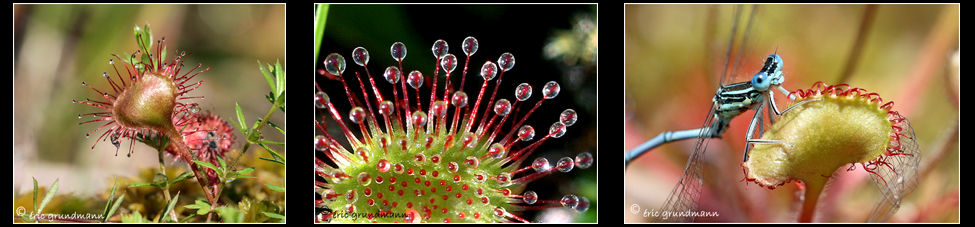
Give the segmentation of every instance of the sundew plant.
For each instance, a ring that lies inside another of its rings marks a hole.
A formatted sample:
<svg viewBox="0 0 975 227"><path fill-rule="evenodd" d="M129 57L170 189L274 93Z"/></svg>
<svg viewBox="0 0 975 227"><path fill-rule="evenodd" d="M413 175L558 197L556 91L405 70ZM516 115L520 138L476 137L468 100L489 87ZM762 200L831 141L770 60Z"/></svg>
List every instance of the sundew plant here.
<svg viewBox="0 0 975 227"><path fill-rule="evenodd" d="M14 28L24 39L19 41L17 81L32 89L20 89L16 100L27 100L59 114L51 115L50 119L68 118L43 123L44 127L23 137L30 141L33 136L45 135L59 143L39 139L33 146L17 146L15 154L25 165L16 169L17 178L33 177L34 181L18 180L16 193L18 206L33 203L32 209L19 210L17 220L27 222L126 222L184 223L189 222L285 222L285 205L284 199L286 80L283 58L283 39L268 36L260 42L282 42L278 45L246 44L255 40L235 39L240 45L222 42L200 45L230 35L272 34L283 21L284 5L154 5L148 6L54 5L17 5L17 15L29 25ZM50 96L23 98L20 94L37 94L35 84L47 84L33 77L56 79L57 83ZM104 12L136 12L142 10L163 14L165 19L136 14L107 19ZM59 53L46 67L35 67L36 55L51 52ZM66 41L48 39L51 45L41 45L35 41L41 36L62 38ZM31 126L32 115L16 114L18 121ZM263 54L230 46L267 48ZM245 88L264 97L235 92L240 88ZM238 21L220 20L227 15L238 15ZM60 160L65 164L44 163L37 160ZM52 105L60 99L72 105Z"/></svg>
<svg viewBox="0 0 975 227"><path fill-rule="evenodd" d="M495 12L505 12L492 23L511 24L512 31L520 27L509 21L526 18L519 13L535 9L513 6L430 7L416 6L357 6L331 5L316 68L316 165L316 222L595 222L597 198L595 184L577 183L583 178L595 181L596 153L594 132L587 131L596 124L590 113L574 111L571 103L572 91L560 86L558 70L548 71L550 64L541 60L547 35L524 33L513 36L478 29L481 21L492 18ZM443 23L424 12L442 12L446 11L470 12L487 18L459 19L455 22ZM411 24L431 23L447 29L413 29L395 17L409 18ZM535 18L569 26L571 17L558 18ZM550 8L571 10L575 7L553 6Z"/></svg>

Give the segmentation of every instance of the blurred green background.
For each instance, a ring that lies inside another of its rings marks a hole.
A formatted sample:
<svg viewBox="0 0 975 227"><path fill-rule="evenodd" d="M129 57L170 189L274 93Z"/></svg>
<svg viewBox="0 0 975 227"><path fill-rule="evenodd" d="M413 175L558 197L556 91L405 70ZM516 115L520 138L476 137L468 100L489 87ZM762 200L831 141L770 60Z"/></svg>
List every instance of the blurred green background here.
<svg viewBox="0 0 975 227"><path fill-rule="evenodd" d="M959 48L959 5L878 5L870 28L865 35L860 59L847 80L840 79L855 44L867 7L863 5L760 5L742 57L742 68L728 77L727 84L749 80L769 54L776 53L784 58L786 82L782 86L789 90L808 89L817 81L833 84L845 83L879 94L885 102L894 101L893 109L910 119L921 151L921 180L917 189L905 199L893 222L958 222L959 167L957 134L959 126L957 62L952 68L949 59ZM700 128L711 105L723 64L732 23L734 5L627 5L625 9L624 55L625 135L624 150L629 149L665 131ZM796 184L787 184L773 190L753 186L746 189L740 165L745 144L743 139L753 112L749 111L734 120L722 139L712 139L704 156L704 191L699 209L719 212L721 217L696 219L701 222L795 222ZM634 161L626 172L625 209L636 203L642 209L655 209L660 207L676 183L694 146L694 140L665 145ZM863 222L881 194L859 164L854 172L840 171L822 211L824 222ZM739 33L744 29L752 8L748 5L740 18ZM650 220L628 212L626 222L644 222ZM781 109L786 100L779 93L776 97Z"/></svg>
<svg viewBox="0 0 975 227"><path fill-rule="evenodd" d="M552 163L563 157L572 157L584 151L592 153L598 163L600 159L596 151L596 77L595 73L566 75L557 60L545 59L544 47L562 31L574 29L577 16L589 16L595 22L597 6L584 4L568 5L333 5L329 6L328 19L315 69L324 69L323 58L332 53L338 53L345 57L347 64L345 75L366 74L362 67L355 64L351 57L352 50L360 46L366 48L370 53L369 69L379 88L387 98L392 95L392 88L380 77L385 67L396 64L388 50L394 42L403 42L408 50L403 65L404 71L420 70L426 77L425 84L432 80L435 59L430 49L435 40L442 39L448 43L450 53L458 57L459 65L451 75L453 86L459 86L465 58L461 42L470 35L478 39L479 49L471 58L464 90L468 93L472 106L483 80L476 74L485 61L495 62L502 53L511 52L516 60L515 67L504 75L497 97L513 100L515 87L521 83L530 83L534 89L533 97L523 105L517 116L522 117L540 97L542 86L549 81L557 81L562 88L558 97L547 101L527 119L526 123L536 129L536 140L540 139L563 110L571 107L578 112L578 122L567 129L567 133L561 138L548 140L526 160L545 157ZM529 220L553 222L572 218L570 222L595 222L597 213L596 164L588 169L555 173L528 184L526 190L534 190L543 200L557 200L569 193L589 198L591 205L585 216L577 217L576 213L567 209L551 209L544 211L528 211L522 216ZM341 83L315 74L316 81L331 98L332 102L341 113L347 113L350 108ZM421 88L423 103L429 103L429 84ZM482 105L486 102L495 86L493 82L488 86ZM437 83L441 90L444 85L445 75L441 69ZM322 152L316 152L321 160L329 159ZM355 95L359 85L350 84ZM341 131L330 131L330 135L341 135Z"/></svg>
<svg viewBox="0 0 975 227"><path fill-rule="evenodd" d="M117 156L110 141L101 141L94 149L90 148L106 129L93 133L90 139L84 135L102 125L98 123L78 124L93 118L78 119L78 114L100 112L99 108L81 104L73 104L70 100L103 100L97 93L80 84L84 81L98 90L112 90L102 73L107 71L118 82L115 71L108 63L111 54L134 53L137 49L132 28L150 23L154 40L166 37L169 59L181 51L187 51L186 70L203 63L198 71L207 67L212 69L195 77L191 82L204 81L202 86L187 95L206 97L183 101L198 103L204 111L210 111L228 121L235 120L234 103L239 103L249 124L265 115L271 105L264 97L270 89L258 68L257 62L272 63L278 60L285 66L285 5L15 5L14 10L14 110L14 191L22 193L31 191L31 177L36 177L41 185L47 185L60 177L60 193L73 192L82 197L103 191L113 175L132 176L141 168L158 168L156 151L136 141L132 158L125 158L130 141L123 140ZM279 111L270 120L286 129L286 114ZM266 127L267 140L284 141L284 135ZM238 134L233 149L240 150L243 139ZM247 155L268 155L262 151L256 153L253 148Z"/></svg>

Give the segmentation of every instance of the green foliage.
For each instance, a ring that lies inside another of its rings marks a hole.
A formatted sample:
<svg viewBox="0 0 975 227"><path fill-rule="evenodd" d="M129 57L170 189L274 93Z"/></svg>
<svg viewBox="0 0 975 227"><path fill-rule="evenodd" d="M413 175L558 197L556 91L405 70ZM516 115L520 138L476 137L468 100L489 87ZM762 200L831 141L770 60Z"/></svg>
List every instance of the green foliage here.
<svg viewBox="0 0 975 227"><path fill-rule="evenodd" d="M117 181L116 181L109 196L109 198L107 202L106 203L105 212L103 215L104 219L101 221L106 222L107 222L110 217L118 210L119 206L124 199L125 195L126 194L123 194L116 199L114 199L115 203L110 208L109 206L113 201L113 197L116 191L117 187Z"/></svg>
<svg viewBox="0 0 975 227"><path fill-rule="evenodd" d="M283 221L284 217L283 215L277 214L277 212L281 212L281 207L268 200L262 200L258 201L249 198L245 198L238 203L238 208L244 213L243 222L270 222L276 219Z"/></svg>
<svg viewBox="0 0 975 227"><path fill-rule="evenodd" d="M196 200L194 204L183 206L188 209L193 209L197 210L196 213L198 215L204 215L210 212L211 208L210 204L205 201L201 200Z"/></svg>
<svg viewBox="0 0 975 227"><path fill-rule="evenodd" d="M193 171L186 171L181 174L171 181L167 182L168 178L165 174L159 173L153 178L153 183L130 183L129 186L132 187L151 187L164 188L170 185L173 185L178 182L187 179L194 177ZM155 178L162 178L165 180L160 181Z"/></svg>
<svg viewBox="0 0 975 227"><path fill-rule="evenodd" d="M58 182L60 180L56 180L45 197L38 208L37 202L37 198L38 188L36 178L32 178L33 180L33 201L34 207L33 214L40 214L45 209L43 209L51 200L56 193L59 185ZM28 222L35 222L38 221L29 215L32 213L24 213L21 217L23 221Z"/></svg>
<svg viewBox="0 0 975 227"><path fill-rule="evenodd" d="M140 211L136 211L135 213L128 215L123 215L121 218L123 223L150 223L152 222L148 220L142 216L139 212Z"/></svg>
<svg viewBox="0 0 975 227"><path fill-rule="evenodd" d="M217 156L220 166L221 167L217 167L210 163L201 161L193 160L196 164L215 170L219 178L223 182L228 182L236 180L238 178L253 178L255 177L245 175L254 171L254 167L251 167L236 171L234 171L228 167L226 163L222 157Z"/></svg>
<svg viewBox="0 0 975 227"><path fill-rule="evenodd" d="M238 223L242 222L244 217L244 213L238 209L231 207L226 206L222 206L214 209L215 212L222 218L223 222L228 223Z"/></svg>

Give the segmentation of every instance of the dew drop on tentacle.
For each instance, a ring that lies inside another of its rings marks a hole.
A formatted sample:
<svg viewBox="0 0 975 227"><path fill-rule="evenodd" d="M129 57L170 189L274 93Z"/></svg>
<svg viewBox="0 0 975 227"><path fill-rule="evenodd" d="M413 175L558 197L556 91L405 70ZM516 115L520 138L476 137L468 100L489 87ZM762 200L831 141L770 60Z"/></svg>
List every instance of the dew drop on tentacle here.
<svg viewBox="0 0 975 227"><path fill-rule="evenodd" d="M412 123L416 126L424 126L427 120L427 115L422 111L415 111L412 116L413 117L413 121Z"/></svg>
<svg viewBox="0 0 975 227"><path fill-rule="evenodd" d="M478 43L475 37L469 36L463 41L463 52L468 56L472 55L477 51L478 47Z"/></svg>
<svg viewBox="0 0 975 227"><path fill-rule="evenodd" d="M497 101L494 107L494 112L498 115L503 117L509 113L510 113L511 109L511 104L508 100L504 99L501 99Z"/></svg>
<svg viewBox="0 0 975 227"><path fill-rule="evenodd" d="M537 157L532 163L532 167L535 171L540 172L545 172L550 171L551 167L547 159L543 157Z"/></svg>
<svg viewBox="0 0 975 227"><path fill-rule="evenodd" d="M519 129L518 133L518 137L523 141L527 141L532 140L535 134L535 132L532 126L528 125L524 125Z"/></svg>
<svg viewBox="0 0 975 227"><path fill-rule="evenodd" d="M507 172L500 172L496 178L497 183L502 186L507 186L511 184L511 173Z"/></svg>
<svg viewBox="0 0 975 227"><path fill-rule="evenodd" d="M388 100L386 100L381 103L380 104L379 109L379 113L382 115L386 116L390 116L395 109L395 106L392 101Z"/></svg>
<svg viewBox="0 0 975 227"><path fill-rule="evenodd" d="M354 62L358 65L363 66L365 66L369 61L370 57L368 52L365 48L361 47L356 47L358 48L355 48L352 54Z"/></svg>
<svg viewBox="0 0 975 227"><path fill-rule="evenodd" d="M522 83L517 86L516 89L515 93L516 97L519 101L524 101L528 99L532 94L532 87L527 83Z"/></svg>
<svg viewBox="0 0 975 227"><path fill-rule="evenodd" d="M531 190L524 192L522 197L524 202L528 204L532 204L536 203L537 199L537 194L533 191L529 191Z"/></svg>
<svg viewBox="0 0 975 227"><path fill-rule="evenodd" d="M344 57L336 53L332 53L327 56L324 62L325 67L326 71L333 75L338 76L343 73L346 67L346 63Z"/></svg>
<svg viewBox="0 0 975 227"><path fill-rule="evenodd" d="M474 169L478 167L479 163L479 159L473 156L469 156L465 158L464 165L469 169Z"/></svg>
<svg viewBox="0 0 975 227"><path fill-rule="evenodd" d="M515 64L515 59L511 53L506 52L501 55L498 60L498 65L501 67L502 71L508 71L512 69Z"/></svg>
<svg viewBox="0 0 975 227"><path fill-rule="evenodd" d="M438 39L433 45L431 49L435 57L439 59L440 58L444 57L448 52L449 48L447 42L442 39Z"/></svg>
<svg viewBox="0 0 975 227"><path fill-rule="evenodd" d="M358 197L356 194L356 190L350 190L345 193L346 201L352 205L357 201ZM355 209L352 206L351 208L347 206L350 212Z"/></svg>
<svg viewBox="0 0 975 227"><path fill-rule="evenodd" d="M451 99L451 103L457 107L457 108L461 108L466 106L467 105L468 97L465 92L461 91L456 91L458 92L455 92Z"/></svg>
<svg viewBox="0 0 975 227"><path fill-rule="evenodd" d="M362 122L366 116L366 114L362 107L355 107L350 111L349 118L351 121L357 124L362 123Z"/></svg>
<svg viewBox="0 0 975 227"><path fill-rule="evenodd" d="M447 110L447 108L446 104L442 101L437 101L433 102L435 103L431 106L431 111L434 116L438 117L442 117L446 114Z"/></svg>
<svg viewBox="0 0 975 227"><path fill-rule="evenodd" d="M582 169L586 169L590 167L593 162L593 158L591 153L587 152L583 152L583 153L578 154L575 159L575 164L578 168Z"/></svg>
<svg viewBox="0 0 975 227"><path fill-rule="evenodd" d="M574 166L574 161L572 158L566 157L562 157L558 162L556 168L561 172L568 172L572 170Z"/></svg>
<svg viewBox="0 0 975 227"><path fill-rule="evenodd" d="M488 62L485 62L481 69L480 74L481 77L486 81L492 80L496 75L497 73L497 65L490 61L486 61Z"/></svg>
<svg viewBox="0 0 975 227"><path fill-rule="evenodd" d="M417 89L421 86L422 86L423 81L423 77L422 73L418 70L414 70L408 75L407 82L408 84L415 89Z"/></svg>
<svg viewBox="0 0 975 227"><path fill-rule="evenodd" d="M550 99L554 98L558 95L560 91L560 87L558 83L554 81L549 81L551 82L546 83L544 87L543 88L543 95L545 99Z"/></svg>
<svg viewBox="0 0 975 227"><path fill-rule="evenodd" d="M504 146L499 143L493 143L490 148L489 147L488 153L492 158L499 159L505 157L506 153Z"/></svg>
<svg viewBox="0 0 975 227"><path fill-rule="evenodd" d="M315 107L319 109L324 109L326 108L328 103L329 103L329 97L326 93L322 92L316 92L315 97Z"/></svg>
<svg viewBox="0 0 975 227"><path fill-rule="evenodd" d="M574 195L569 194L569 195L562 196L564 197L560 200L560 202L564 207L570 208L574 208L578 202L578 197Z"/></svg>
<svg viewBox="0 0 975 227"><path fill-rule="evenodd" d="M327 150L328 146L328 142L326 137L322 135L317 135L315 138L315 149L319 151L323 151Z"/></svg>
<svg viewBox="0 0 975 227"><path fill-rule="evenodd" d="M574 124L576 122L577 118L576 112L572 109L565 109L560 115L560 122L564 124L566 126L570 126Z"/></svg>
<svg viewBox="0 0 975 227"><path fill-rule="evenodd" d="M384 73L384 77L389 83L393 84L397 83L402 75L402 73L398 67L394 66L388 66Z"/></svg>
<svg viewBox="0 0 975 227"><path fill-rule="evenodd" d="M559 122L555 122L550 128L549 133L553 138L558 138L562 137L565 133L566 131L566 127L563 123Z"/></svg>
<svg viewBox="0 0 975 227"><path fill-rule="evenodd" d="M442 68L448 73L452 73L456 67L457 65L457 58L452 54L447 54L446 56L441 59L440 63Z"/></svg>
<svg viewBox="0 0 975 227"><path fill-rule="evenodd" d="M357 179L358 183L363 186L368 186L371 184L372 180L372 179L369 173L367 172L362 172L358 174Z"/></svg>
<svg viewBox="0 0 975 227"><path fill-rule="evenodd" d="M387 172L391 169L392 165L388 160L384 159L381 159L377 164L377 170L382 173L386 173ZM377 183L381 183L381 179L383 178L377 178Z"/></svg>
<svg viewBox="0 0 975 227"><path fill-rule="evenodd" d="M588 210L589 205L589 201L587 198L583 197L579 198L577 203L574 205L573 209L578 212L584 212Z"/></svg>
<svg viewBox="0 0 975 227"><path fill-rule="evenodd" d="M390 49L391 55L394 59L401 62L406 56L407 54L407 49L405 45L401 42L395 42L391 47Z"/></svg>

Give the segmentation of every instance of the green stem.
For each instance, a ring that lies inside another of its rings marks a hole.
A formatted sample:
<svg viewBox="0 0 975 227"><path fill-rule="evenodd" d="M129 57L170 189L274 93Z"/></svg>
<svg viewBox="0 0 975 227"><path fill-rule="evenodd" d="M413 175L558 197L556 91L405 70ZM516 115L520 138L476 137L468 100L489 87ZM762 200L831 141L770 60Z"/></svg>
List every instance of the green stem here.
<svg viewBox="0 0 975 227"><path fill-rule="evenodd" d="M163 156L164 150L165 149L159 149L161 150L157 150L160 168L160 172L164 174L165 175L166 174ZM167 177L164 188L164 193L166 201L167 201L166 204L169 204L171 201L171 197L169 191L170 187L169 182ZM164 216L166 214L162 214L160 217Z"/></svg>
<svg viewBox="0 0 975 227"><path fill-rule="evenodd" d="M817 205L818 199L820 195L824 189L826 181L830 178L820 178L822 179L805 180L803 181L805 188L803 206L798 222L803 223L807 223L812 222L813 217L815 213L815 209Z"/></svg>

